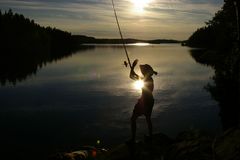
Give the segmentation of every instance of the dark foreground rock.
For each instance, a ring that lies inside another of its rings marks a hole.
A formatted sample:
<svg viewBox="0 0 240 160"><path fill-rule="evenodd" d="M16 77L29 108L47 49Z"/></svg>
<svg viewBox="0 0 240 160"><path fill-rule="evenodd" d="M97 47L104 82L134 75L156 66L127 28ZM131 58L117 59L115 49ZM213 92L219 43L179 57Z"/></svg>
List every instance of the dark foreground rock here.
<svg viewBox="0 0 240 160"><path fill-rule="evenodd" d="M62 160L83 160L87 159L102 160L160 160L240 160L240 128L231 128L223 133L223 134L214 138L198 130L192 130L186 131L181 133L174 139L169 138L168 136L161 133L155 134L153 136L152 141L147 139L139 141L134 144L130 144L124 143L107 151L101 149L93 148L88 151L81 150L73 152L57 154L59 156L53 156L51 160L55 159Z"/></svg>
<svg viewBox="0 0 240 160"><path fill-rule="evenodd" d="M176 139L174 144L172 144L170 148L165 154L166 159L171 160L179 159L184 160L207 160L212 159L212 152L211 150L212 138L211 138L207 135L196 130L192 130L190 131L186 131L179 134Z"/></svg>
<svg viewBox="0 0 240 160"><path fill-rule="evenodd" d="M213 143L213 154L215 159L218 160L240 160L240 129L238 128L232 128L224 132L224 134L216 138Z"/></svg>

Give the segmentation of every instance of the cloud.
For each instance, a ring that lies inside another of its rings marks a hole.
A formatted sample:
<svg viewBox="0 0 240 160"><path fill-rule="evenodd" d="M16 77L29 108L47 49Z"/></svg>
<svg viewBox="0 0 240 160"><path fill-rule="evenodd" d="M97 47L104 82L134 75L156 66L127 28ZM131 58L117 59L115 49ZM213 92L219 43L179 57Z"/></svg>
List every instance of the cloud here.
<svg viewBox="0 0 240 160"><path fill-rule="evenodd" d="M115 1L115 3L119 19L125 36L129 37L149 39L154 38L167 38L186 39L196 28L203 26L206 21L210 20L216 11L220 9L223 3L221 0L152 0L150 4L145 7L144 13L138 14L133 11L133 5L130 0L123 0L119 1ZM12 8L14 12L19 12L32 19L42 25L55 27L72 32L74 34L85 34L98 37L117 37L119 36L117 31L116 24L110 0L34 0L0 0L0 9L5 10Z"/></svg>

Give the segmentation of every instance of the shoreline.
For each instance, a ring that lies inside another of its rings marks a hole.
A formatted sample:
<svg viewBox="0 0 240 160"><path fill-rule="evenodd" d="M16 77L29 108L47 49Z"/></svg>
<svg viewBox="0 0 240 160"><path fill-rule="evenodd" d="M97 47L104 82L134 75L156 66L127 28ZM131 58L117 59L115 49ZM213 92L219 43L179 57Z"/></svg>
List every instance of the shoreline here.
<svg viewBox="0 0 240 160"><path fill-rule="evenodd" d="M179 133L175 138L171 138L163 133L157 133L153 135L152 142L147 139L142 139L138 141L134 144L126 144L126 142L123 142L116 146L109 149L101 148L90 146L84 146L81 150L73 151L74 152L59 153L51 156L50 160L76 160L79 158L85 159L112 160L138 159L143 160L155 159L174 160L180 159L209 160L230 160L234 159L238 160L240 151L234 149L239 146L240 142L240 127L233 127L225 131L221 134L213 137L197 129L184 131Z"/></svg>

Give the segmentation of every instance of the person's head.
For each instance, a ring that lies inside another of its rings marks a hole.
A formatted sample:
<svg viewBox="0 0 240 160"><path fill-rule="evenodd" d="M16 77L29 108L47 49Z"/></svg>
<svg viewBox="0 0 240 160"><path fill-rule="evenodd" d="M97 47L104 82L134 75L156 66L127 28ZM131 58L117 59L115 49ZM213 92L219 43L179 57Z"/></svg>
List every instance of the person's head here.
<svg viewBox="0 0 240 160"><path fill-rule="evenodd" d="M150 78L153 74L157 75L157 71L156 73L151 66L147 64L143 64L145 65L140 65L140 67L141 73L145 76L143 77L149 76Z"/></svg>

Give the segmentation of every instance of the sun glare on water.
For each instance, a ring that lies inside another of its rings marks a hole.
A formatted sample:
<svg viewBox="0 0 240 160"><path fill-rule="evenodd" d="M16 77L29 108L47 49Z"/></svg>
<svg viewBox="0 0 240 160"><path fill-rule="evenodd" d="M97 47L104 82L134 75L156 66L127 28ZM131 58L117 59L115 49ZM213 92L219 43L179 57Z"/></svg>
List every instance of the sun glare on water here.
<svg viewBox="0 0 240 160"><path fill-rule="evenodd" d="M133 2L134 7L134 11L138 13L142 13L144 10L144 8L148 6L148 4L152 1L150 0L131 0L132 4Z"/></svg>
<svg viewBox="0 0 240 160"><path fill-rule="evenodd" d="M138 90L140 90L144 87L144 83L143 80L138 80L134 82L134 88Z"/></svg>

